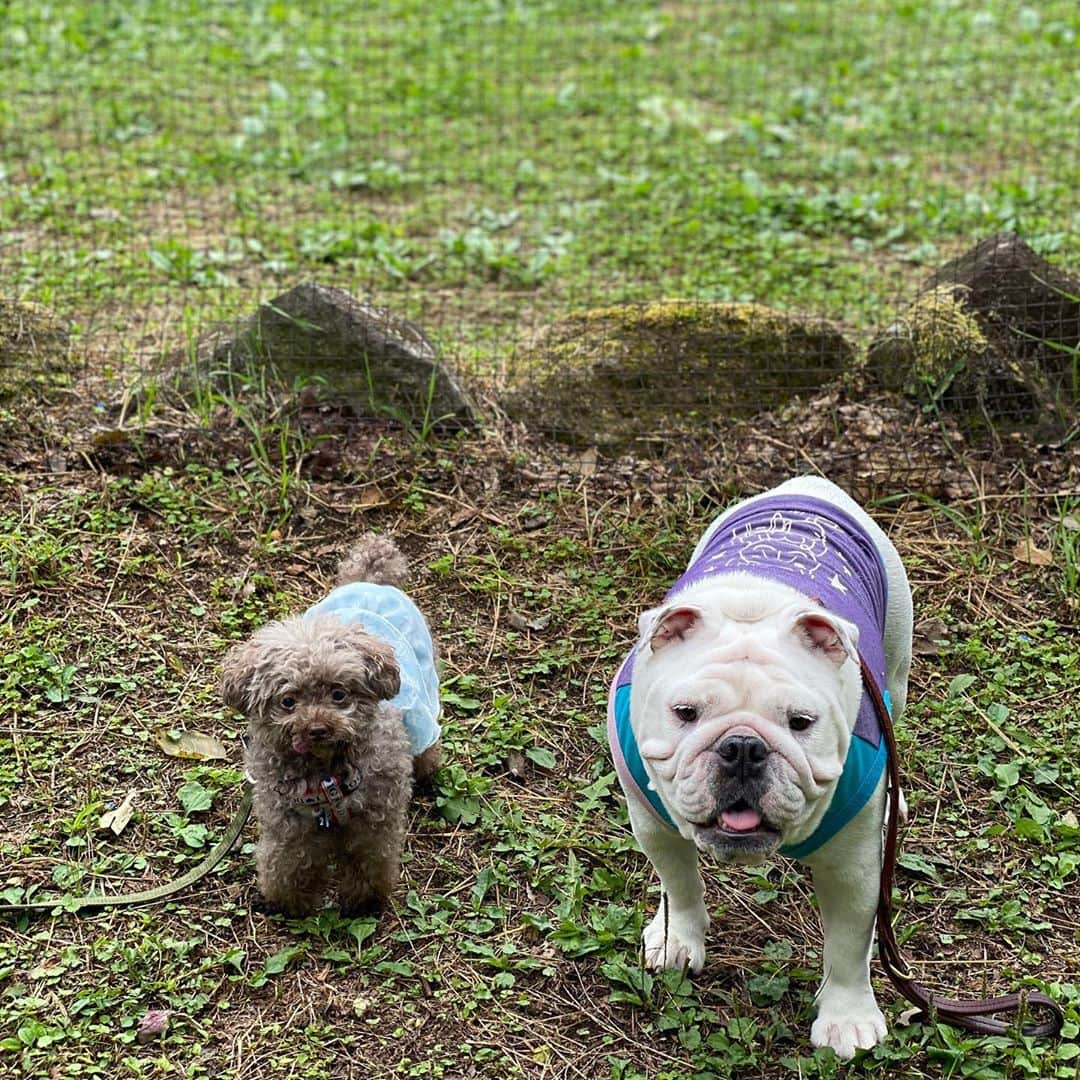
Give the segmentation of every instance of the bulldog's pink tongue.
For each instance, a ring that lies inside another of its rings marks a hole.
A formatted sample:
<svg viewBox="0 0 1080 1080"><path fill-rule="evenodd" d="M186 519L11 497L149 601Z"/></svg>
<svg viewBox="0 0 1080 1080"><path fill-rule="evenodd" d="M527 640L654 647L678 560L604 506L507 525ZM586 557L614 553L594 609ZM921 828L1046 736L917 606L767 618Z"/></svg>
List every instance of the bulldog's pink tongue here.
<svg viewBox="0 0 1080 1080"><path fill-rule="evenodd" d="M761 815L755 810L749 808L742 810L727 810L722 812L720 816L723 826L728 830L734 832L743 832L752 831L760 827L762 820Z"/></svg>

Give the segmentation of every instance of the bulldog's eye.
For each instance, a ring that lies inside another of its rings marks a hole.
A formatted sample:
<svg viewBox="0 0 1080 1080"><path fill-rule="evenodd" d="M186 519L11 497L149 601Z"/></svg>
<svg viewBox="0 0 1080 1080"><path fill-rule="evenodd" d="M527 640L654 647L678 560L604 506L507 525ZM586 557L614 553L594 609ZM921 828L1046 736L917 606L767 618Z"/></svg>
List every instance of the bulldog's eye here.
<svg viewBox="0 0 1080 1080"><path fill-rule="evenodd" d="M280 705L283 710L287 712L291 712L295 709L297 702L294 696L286 694L280 700Z"/></svg>
<svg viewBox="0 0 1080 1080"><path fill-rule="evenodd" d="M343 704L347 699L347 695L346 691L340 688L334 688L331 692L331 700L336 704Z"/></svg>
<svg viewBox="0 0 1080 1080"><path fill-rule="evenodd" d="M788 718L789 727L792 731L801 732L806 730L815 722L816 718L811 714L799 712L790 712Z"/></svg>
<svg viewBox="0 0 1080 1080"><path fill-rule="evenodd" d="M672 710L677 719L684 724L691 724L697 721L698 715L698 711L697 707L686 704L680 704L672 706Z"/></svg>

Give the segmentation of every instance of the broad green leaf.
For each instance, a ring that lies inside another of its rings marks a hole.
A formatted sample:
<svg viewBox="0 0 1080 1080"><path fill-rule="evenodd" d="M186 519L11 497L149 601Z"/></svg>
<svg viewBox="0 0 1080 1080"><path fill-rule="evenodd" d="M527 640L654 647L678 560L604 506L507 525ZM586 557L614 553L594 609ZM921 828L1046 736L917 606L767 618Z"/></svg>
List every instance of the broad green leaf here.
<svg viewBox="0 0 1080 1080"><path fill-rule="evenodd" d="M213 794L197 781L188 781L178 790L178 796L187 814L208 810L212 807Z"/></svg>
<svg viewBox="0 0 1080 1080"><path fill-rule="evenodd" d="M192 823L184 826L178 830L178 834L185 844L193 848L200 848L204 846L209 832L204 824Z"/></svg>
<svg viewBox="0 0 1080 1080"><path fill-rule="evenodd" d="M267 959L264 968L265 974L272 975L283 973L295 957L305 952L305 947L297 945L284 947Z"/></svg>
<svg viewBox="0 0 1080 1080"><path fill-rule="evenodd" d="M994 770L995 779L1000 787L1010 787L1014 786L1019 782L1020 772L1018 764L1014 762L1008 762L997 765Z"/></svg>
<svg viewBox="0 0 1080 1080"><path fill-rule="evenodd" d="M356 940L358 950L365 940L372 936L377 928L378 922L376 918L358 918L353 920L349 923L348 931Z"/></svg>
<svg viewBox="0 0 1080 1080"><path fill-rule="evenodd" d="M954 699L960 696L970 687L976 682L976 676L968 673L955 676L950 682L947 695L950 699Z"/></svg>
<svg viewBox="0 0 1080 1080"><path fill-rule="evenodd" d="M549 770L555 769L556 764L556 759L554 753L546 748L538 747L532 747L525 751L526 757L542 768Z"/></svg>

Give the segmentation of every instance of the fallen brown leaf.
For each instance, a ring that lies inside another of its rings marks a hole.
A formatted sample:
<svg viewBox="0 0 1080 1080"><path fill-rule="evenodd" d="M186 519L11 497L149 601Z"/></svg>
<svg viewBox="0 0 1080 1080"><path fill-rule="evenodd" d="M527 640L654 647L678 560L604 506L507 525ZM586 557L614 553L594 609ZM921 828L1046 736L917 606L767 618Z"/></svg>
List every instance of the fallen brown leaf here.
<svg viewBox="0 0 1080 1080"><path fill-rule="evenodd" d="M448 531L455 530L473 519L478 515L478 511L475 507L469 506L461 509L451 517L446 526Z"/></svg>
<svg viewBox="0 0 1080 1080"><path fill-rule="evenodd" d="M1028 539L1017 541L1013 549L1013 557L1018 561L1035 566L1050 566L1053 562L1053 556L1051 550L1038 548L1033 542Z"/></svg>
<svg viewBox="0 0 1080 1080"><path fill-rule="evenodd" d="M919 656L939 656L947 639L947 631L944 623L940 618L932 617L921 621L914 627L913 638L913 654Z"/></svg>
<svg viewBox="0 0 1080 1080"><path fill-rule="evenodd" d="M552 616L548 613L530 618L519 612L512 610L507 613L507 623L514 629L520 631L528 630L537 632L545 629L550 624Z"/></svg>
<svg viewBox="0 0 1080 1080"><path fill-rule="evenodd" d="M596 473L598 462L598 453L595 447L590 447L578 454L567 457L567 464L572 468L576 467L576 471L583 477L590 477Z"/></svg>
<svg viewBox="0 0 1080 1080"><path fill-rule="evenodd" d="M136 1033L136 1041L141 1045L163 1037L168 1029L171 1014L170 1010L150 1009L144 1015L139 1022Z"/></svg>
<svg viewBox="0 0 1080 1080"><path fill-rule="evenodd" d="M224 760L229 756L223 745L213 737L199 732L162 730L158 734L156 740L158 745L166 755L183 759L198 760Z"/></svg>

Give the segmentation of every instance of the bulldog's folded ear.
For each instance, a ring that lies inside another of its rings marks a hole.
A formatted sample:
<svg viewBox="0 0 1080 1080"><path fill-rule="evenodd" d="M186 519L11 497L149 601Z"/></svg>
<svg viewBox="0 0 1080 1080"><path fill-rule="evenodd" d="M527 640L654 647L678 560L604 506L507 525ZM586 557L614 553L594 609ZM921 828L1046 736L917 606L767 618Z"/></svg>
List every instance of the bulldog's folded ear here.
<svg viewBox="0 0 1080 1080"><path fill-rule="evenodd" d="M703 613L698 607L672 604L648 610L639 617L639 635L642 641L646 641L654 652L676 641L683 640L695 631L701 624Z"/></svg>
<svg viewBox="0 0 1080 1080"><path fill-rule="evenodd" d="M800 612L796 617L792 629L794 634L810 649L819 651L838 667L850 658L858 664L858 627L849 621L820 610Z"/></svg>

